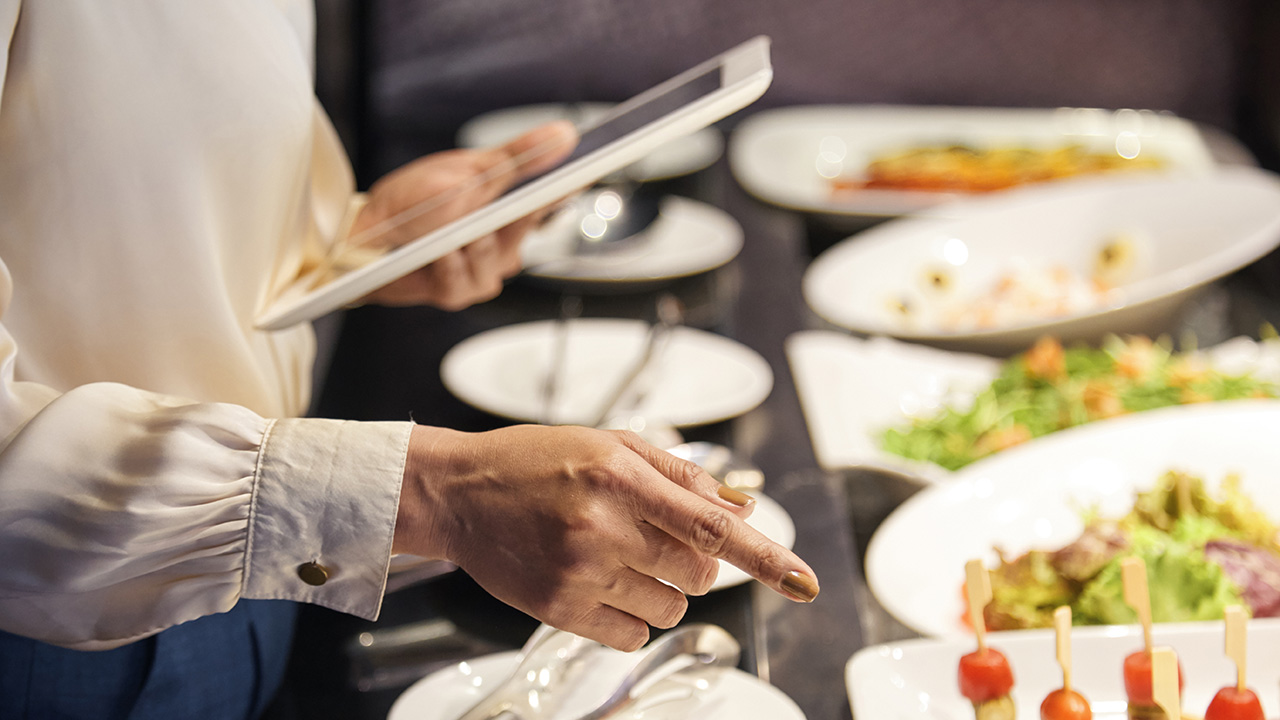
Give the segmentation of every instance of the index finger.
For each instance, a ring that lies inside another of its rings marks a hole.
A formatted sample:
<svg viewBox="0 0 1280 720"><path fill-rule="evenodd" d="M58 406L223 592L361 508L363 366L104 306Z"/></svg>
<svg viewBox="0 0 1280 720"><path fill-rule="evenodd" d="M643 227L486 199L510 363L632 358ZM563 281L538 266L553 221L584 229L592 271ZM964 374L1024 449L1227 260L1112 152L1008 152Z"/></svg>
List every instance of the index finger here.
<svg viewBox="0 0 1280 720"><path fill-rule="evenodd" d="M485 184L495 197L521 179L533 176L551 169L568 157L578 142L578 134L574 125L565 119L541 125L501 145L477 152L475 158L480 176L485 179Z"/></svg>
<svg viewBox="0 0 1280 720"><path fill-rule="evenodd" d="M771 540L733 513L688 490L669 482L653 484L641 510L645 520L705 555L725 560L786 597L801 602L811 602L817 597L820 588L813 570L790 550Z"/></svg>

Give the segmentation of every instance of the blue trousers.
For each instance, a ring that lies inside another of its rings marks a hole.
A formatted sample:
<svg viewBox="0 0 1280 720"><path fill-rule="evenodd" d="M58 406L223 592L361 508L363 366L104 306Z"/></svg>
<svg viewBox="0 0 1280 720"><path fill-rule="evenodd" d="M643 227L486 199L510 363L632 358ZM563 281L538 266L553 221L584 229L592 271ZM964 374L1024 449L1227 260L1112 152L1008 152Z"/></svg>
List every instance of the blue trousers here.
<svg viewBox="0 0 1280 720"><path fill-rule="evenodd" d="M69 650L0 631L0 720L50 720L54 719L133 720L252 720L261 714L281 684L289 655L296 607L291 601L241 601L231 611L178 625L149 638L113 650L94 652Z"/></svg>

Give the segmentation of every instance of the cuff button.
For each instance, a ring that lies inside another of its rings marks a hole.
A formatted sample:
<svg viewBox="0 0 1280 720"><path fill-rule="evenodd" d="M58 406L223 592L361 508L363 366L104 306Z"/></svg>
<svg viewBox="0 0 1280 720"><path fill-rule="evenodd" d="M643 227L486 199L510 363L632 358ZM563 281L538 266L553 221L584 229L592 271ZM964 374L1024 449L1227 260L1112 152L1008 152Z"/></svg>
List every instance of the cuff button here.
<svg viewBox="0 0 1280 720"><path fill-rule="evenodd" d="M298 566L297 571L298 575L302 581L309 585L318 586L325 584L329 577L330 573L329 569L317 562L311 561L302 564Z"/></svg>

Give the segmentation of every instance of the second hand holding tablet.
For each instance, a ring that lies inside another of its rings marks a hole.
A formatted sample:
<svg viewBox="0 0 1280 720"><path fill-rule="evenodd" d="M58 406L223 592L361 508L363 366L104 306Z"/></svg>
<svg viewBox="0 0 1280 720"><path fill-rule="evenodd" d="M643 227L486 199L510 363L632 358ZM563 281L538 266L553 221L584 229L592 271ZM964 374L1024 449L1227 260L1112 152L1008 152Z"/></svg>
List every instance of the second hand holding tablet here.
<svg viewBox="0 0 1280 720"><path fill-rule="evenodd" d="M632 163L668 141L706 127L759 98L772 81L768 38L760 35L617 106L584 131L568 159L497 196L483 207L448 213L450 201L498 177L507 177L512 167L499 165L470 179L464 186L440 193L365 230L349 240L350 249L344 249L269 299L255 321L259 329L274 330L311 320L364 297L374 291L478 239L482 238L571 194ZM423 221L437 211L446 221L440 226L408 234L407 242L380 242L376 238L431 224ZM534 146L510 162L531 164L560 147L559 142L549 147Z"/></svg>

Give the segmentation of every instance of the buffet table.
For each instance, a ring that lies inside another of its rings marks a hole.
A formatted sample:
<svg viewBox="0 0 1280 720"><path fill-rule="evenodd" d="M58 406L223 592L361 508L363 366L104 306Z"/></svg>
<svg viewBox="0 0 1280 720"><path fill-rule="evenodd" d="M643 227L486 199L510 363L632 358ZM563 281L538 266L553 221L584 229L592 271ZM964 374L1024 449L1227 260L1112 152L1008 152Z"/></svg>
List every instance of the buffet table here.
<svg viewBox="0 0 1280 720"><path fill-rule="evenodd" d="M773 370L774 390L761 406L735 419L685 431L686 439L719 442L746 454L765 472L764 492L781 504L796 522L796 552L813 566L822 584L821 596L811 605L794 604L753 583L691 599L687 620L712 622L730 631L744 645L741 667L781 689L797 703L809 720L846 720L851 714L844 677L846 662L859 647L911 635L876 606L861 578L860 555L877 523L916 489L909 481L872 472L818 469L784 351L784 339L800 329L823 327L802 301L799 280L814 254L868 222L811 218L763 204L747 195L732 178L724 159L706 171L664 183L661 190L696 198L728 211L742 226L746 244L737 259L716 271L637 292L585 296L583 316L650 318L657 291L671 291L685 303L687 324L734 338L762 354ZM315 607L303 607L288 690L299 716L385 717L394 699L414 680L443 665L483 653L519 647L537 623L489 597L459 571L397 589L387 597L381 621L373 625ZM521 278L496 300L454 315L423 309L359 308L321 326L336 337L315 415L366 420L406 419L470 430L486 430L509 422L461 403L442 386L438 374L441 357L454 344L479 332L518 322L557 317L561 291ZM1238 333L1254 333L1264 320L1278 321L1270 285L1271 258L1225 280L1203 297L1186 320L1204 342Z"/></svg>

